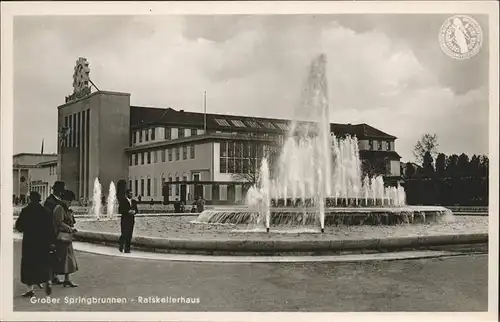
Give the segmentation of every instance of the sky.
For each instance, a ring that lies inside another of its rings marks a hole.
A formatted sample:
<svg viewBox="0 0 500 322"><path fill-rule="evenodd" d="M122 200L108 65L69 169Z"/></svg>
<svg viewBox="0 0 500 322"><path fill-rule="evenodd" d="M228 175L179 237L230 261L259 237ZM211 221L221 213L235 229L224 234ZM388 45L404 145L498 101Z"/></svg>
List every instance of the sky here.
<svg viewBox="0 0 500 322"><path fill-rule="evenodd" d="M444 153L488 154L488 40L487 16L472 16L482 27L484 43L477 56L464 60L453 59L443 53L438 40L439 29L449 15L376 15L344 14L340 15L259 15L171 16L34 16L16 17L14 23L14 153L39 152L43 138L45 153L55 153L57 149L57 108L72 91L73 68L78 57L86 57L90 64L90 78L101 90L131 93L131 105L203 111L203 92L207 90L207 112L266 117L289 118L293 111L300 108L300 95L305 86L309 63L320 53L326 54L330 122L339 123L366 123L397 137L396 150L404 161L413 161L412 148L423 133L437 133L440 151Z"/></svg>

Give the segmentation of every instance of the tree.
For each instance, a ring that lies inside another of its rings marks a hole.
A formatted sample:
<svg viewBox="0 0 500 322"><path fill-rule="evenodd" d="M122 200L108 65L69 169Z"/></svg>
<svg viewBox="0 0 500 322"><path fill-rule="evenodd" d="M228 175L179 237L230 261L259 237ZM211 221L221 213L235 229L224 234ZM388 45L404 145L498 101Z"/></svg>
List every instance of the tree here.
<svg viewBox="0 0 500 322"><path fill-rule="evenodd" d="M454 155L449 156L446 161L446 167L445 174L446 172L446 177L450 178L458 176L457 175L457 167L458 157L456 154L452 154Z"/></svg>
<svg viewBox="0 0 500 322"><path fill-rule="evenodd" d="M367 176L371 178L374 177L382 175L382 176L386 174L385 161L385 160L368 159L364 159L361 164L361 168L363 175L363 176Z"/></svg>
<svg viewBox="0 0 500 322"><path fill-rule="evenodd" d="M424 155L422 162L423 166L413 178L408 178L408 174L409 166L406 167L406 176L403 184L407 194L407 200L409 204L418 204L465 205L469 206L480 205L488 205L488 170L489 160L487 156L474 155L471 159L464 153L458 155L454 154L447 157L442 153L438 154L434 164L431 153L428 150Z"/></svg>
<svg viewBox="0 0 500 322"><path fill-rule="evenodd" d="M442 153L439 153L436 159L435 166L436 175L441 178L445 176L446 164L446 155Z"/></svg>
<svg viewBox="0 0 500 322"><path fill-rule="evenodd" d="M460 177L470 177L470 168L469 163L470 165L469 158L465 153L463 153L458 157L457 162L457 175Z"/></svg>
<svg viewBox="0 0 500 322"><path fill-rule="evenodd" d="M422 164L425 153L428 152L431 154L432 158L436 157L438 150L437 134L433 134L425 133L421 138L416 144L414 148L413 153L417 163Z"/></svg>
<svg viewBox="0 0 500 322"><path fill-rule="evenodd" d="M480 175L480 157L474 154L471 159L470 162L469 166L470 168L470 175L475 178L479 177Z"/></svg>
<svg viewBox="0 0 500 322"><path fill-rule="evenodd" d="M481 156L480 161L480 176L481 176L478 194L478 201L483 205L488 205L489 199L489 164L489 160L487 156Z"/></svg>
<svg viewBox="0 0 500 322"><path fill-rule="evenodd" d="M480 157L480 176L485 177L487 178L489 174L489 159L488 157L483 155L483 156Z"/></svg>
<svg viewBox="0 0 500 322"><path fill-rule="evenodd" d="M415 167L412 162L407 162L406 165L406 169L405 176L409 178L412 178L414 175L415 177L416 171Z"/></svg>
<svg viewBox="0 0 500 322"><path fill-rule="evenodd" d="M425 177L432 177L435 173L434 167L433 164L433 158L430 151L426 151L423 157L423 162L422 167L423 173Z"/></svg>

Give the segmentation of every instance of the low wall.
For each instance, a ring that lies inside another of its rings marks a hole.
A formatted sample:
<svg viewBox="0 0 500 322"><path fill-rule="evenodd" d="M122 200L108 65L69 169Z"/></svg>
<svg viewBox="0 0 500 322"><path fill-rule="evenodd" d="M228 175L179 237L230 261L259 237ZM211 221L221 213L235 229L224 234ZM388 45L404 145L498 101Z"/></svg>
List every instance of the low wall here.
<svg viewBox="0 0 500 322"><path fill-rule="evenodd" d="M488 213L489 211L489 207L479 206L472 207L464 206L445 206L454 213Z"/></svg>
<svg viewBox="0 0 500 322"><path fill-rule="evenodd" d="M220 255L311 255L337 254L348 252L378 252L435 248L441 246L451 246L481 244L488 244L488 233L470 234L427 236L350 240L312 240L308 241L300 240L244 240L212 239L208 240L176 239L137 236L132 239L132 248L155 252L191 254ZM75 235L75 240L94 243L117 246L119 234L90 231L78 231Z"/></svg>

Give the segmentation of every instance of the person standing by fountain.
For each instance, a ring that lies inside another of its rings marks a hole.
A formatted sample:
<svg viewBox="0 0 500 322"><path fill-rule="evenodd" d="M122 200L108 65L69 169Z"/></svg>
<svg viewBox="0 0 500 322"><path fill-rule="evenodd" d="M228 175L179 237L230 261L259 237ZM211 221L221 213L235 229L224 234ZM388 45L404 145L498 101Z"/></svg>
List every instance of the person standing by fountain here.
<svg viewBox="0 0 500 322"><path fill-rule="evenodd" d="M177 213L181 213L181 203L177 197L176 200L174 202L174 212Z"/></svg>
<svg viewBox="0 0 500 322"><path fill-rule="evenodd" d="M202 213L204 210L205 202L203 198L201 197L197 197L196 202L197 211L198 213Z"/></svg>
<svg viewBox="0 0 500 322"><path fill-rule="evenodd" d="M64 195L65 187L65 183L62 181L56 181L52 188L52 192L46 199L43 206L49 213L53 217L51 217L54 222L54 213L56 206L63 206L62 197L63 193ZM62 284L55 274L52 280L52 284ZM56 227L51 228L54 230Z"/></svg>
<svg viewBox="0 0 500 322"><path fill-rule="evenodd" d="M35 191L30 191L30 202L21 212L16 222L15 227L17 231L23 233L22 248L21 271L21 282L27 286L27 291L21 296L26 297L35 297L34 285L45 283L45 291L47 295L51 294L52 265L51 258L55 242L55 236L52 223L52 215L40 204L41 198L39 193Z"/></svg>
<svg viewBox="0 0 500 322"><path fill-rule="evenodd" d="M121 216L121 235L119 239L119 251L121 252L130 253L131 243L135 221L135 215L138 211L137 202L132 199L132 193L131 189L127 189L125 196L120 198L119 205L119 212Z"/></svg>
<svg viewBox="0 0 500 322"><path fill-rule="evenodd" d="M74 227L75 221L74 217L70 208L71 202L75 200L75 196L73 192L65 190L61 197L61 203L54 208L54 223L56 230L56 259L54 267L54 274L59 275L64 275L64 280L61 284L65 287L78 287L78 285L72 282L69 275L78 271L78 266L72 242L72 235L77 231Z"/></svg>

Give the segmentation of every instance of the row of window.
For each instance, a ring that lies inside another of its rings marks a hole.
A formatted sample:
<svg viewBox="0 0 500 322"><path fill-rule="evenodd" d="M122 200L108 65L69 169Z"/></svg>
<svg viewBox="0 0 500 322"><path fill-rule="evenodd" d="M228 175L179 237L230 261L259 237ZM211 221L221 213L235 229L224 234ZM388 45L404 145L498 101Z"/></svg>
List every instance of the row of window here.
<svg viewBox="0 0 500 322"><path fill-rule="evenodd" d="M389 151L393 150L392 149L391 145L391 141L383 141L369 140L369 150Z"/></svg>
<svg viewBox="0 0 500 322"><path fill-rule="evenodd" d="M129 186L132 190L132 192L135 196L148 197L153 197L162 196L162 188L166 180L163 176L160 180L153 178L129 180ZM180 184L173 184L169 186L169 195L179 196L180 192ZM192 173L192 181L200 181L200 173ZM171 174L168 174L168 182L173 182L173 178ZM176 175L175 178L175 182L181 183L180 177ZM182 181L186 181L189 179L185 173L182 178ZM157 183L161 183L159 187Z"/></svg>
<svg viewBox="0 0 500 322"><path fill-rule="evenodd" d="M270 148L270 146L266 144L251 142L233 142L228 141L220 143L220 152L219 173L253 173L258 170L261 159L266 155Z"/></svg>
<svg viewBox="0 0 500 322"><path fill-rule="evenodd" d="M242 128L248 126L252 128L260 128L275 129L277 128L285 131L289 129L287 123L274 123L267 121L263 121L259 123L255 121L245 121L246 125L242 120L236 120L216 119L215 120L220 126L230 126L229 122L231 122L234 126ZM199 135L199 130L195 128L175 128L178 132L174 138L173 132L174 128L166 126L161 128L163 131L163 136L165 140L170 140L178 138L183 138L189 136L195 136ZM132 133L132 144L152 141L156 141L157 134L161 134L158 127L152 128L139 130ZM369 140L369 150L391 151L391 141L387 141ZM284 135L277 135L276 138L278 144L284 144ZM268 137L270 136L267 134L246 133L246 135L253 136L259 136ZM186 134L189 129L190 133ZM234 132L228 132L232 134Z"/></svg>
<svg viewBox="0 0 500 322"><path fill-rule="evenodd" d="M86 110L79 112L68 115L64 117L64 128L60 130L59 137L60 135L61 145L67 147L79 147L82 136L84 136L86 129L88 132L88 124L90 120L90 110Z"/></svg>
<svg viewBox="0 0 500 322"><path fill-rule="evenodd" d="M229 158L225 158L221 157L220 160L220 170L219 168L220 173L240 174L245 173L251 173L249 174L255 173L259 171L260 161L262 159L254 158L234 158L236 157Z"/></svg>
<svg viewBox="0 0 500 322"><path fill-rule="evenodd" d="M132 153L129 157L129 166L135 165L152 164L150 163L166 162L168 157L168 161L177 161L181 160L181 150L182 152L182 160L193 159L195 159L195 145L188 146L180 146L173 148L163 149L150 151L146 151L137 153Z"/></svg>
<svg viewBox="0 0 500 322"><path fill-rule="evenodd" d="M269 149L270 145L252 142L236 142L226 141L220 143L220 173L245 173L255 160L260 160ZM131 154L129 158L129 165L141 165L161 162L185 160L190 159L195 159L195 144L188 146L179 146L172 148L141 152ZM391 141L379 141L369 140L369 150L391 151Z"/></svg>
<svg viewBox="0 0 500 322"><path fill-rule="evenodd" d="M253 142L239 142L225 141L220 143L220 157L227 157L250 158L260 158L264 155L264 151L266 151L269 147L265 144Z"/></svg>
<svg viewBox="0 0 500 322"><path fill-rule="evenodd" d="M79 161L80 166L76 175L78 178L82 178L76 192L79 195L88 194L89 188L86 184L89 180L89 164L90 160L89 156L90 132L90 109L87 109L64 117L64 126L59 133L59 142L61 146L67 147L80 148Z"/></svg>
<svg viewBox="0 0 500 322"><path fill-rule="evenodd" d="M368 149L370 150L389 151L394 150L393 142L389 141L368 140ZM245 154L246 153L250 153L245 149L251 149L250 145L245 148L241 147L234 147L230 146L227 148L229 155L224 155L225 151L226 151L226 147L221 144L221 156L232 156L232 151L237 154L239 150L243 150ZM268 134L264 134L261 136L268 138L272 137L275 142L279 145L283 145L285 138L283 135L277 135L269 136ZM234 143L235 145L238 143ZM242 144L244 143L239 143Z"/></svg>
<svg viewBox="0 0 500 322"><path fill-rule="evenodd" d="M151 186L152 180L150 178L146 179L134 180L134 185L132 185L132 180L129 181L129 188L130 186L135 196L148 197L157 196L158 191L157 188L157 178L153 178L153 190L152 192Z"/></svg>
<svg viewBox="0 0 500 322"><path fill-rule="evenodd" d="M140 143L144 142L155 141L157 134L157 128L149 128L145 129L139 130L132 132L132 144ZM190 136L198 136L198 129L194 128L177 128L177 138L183 138L187 136L186 133L187 130L190 130ZM163 127L164 139L167 140L171 140L173 136L172 133L174 128L168 127Z"/></svg>

